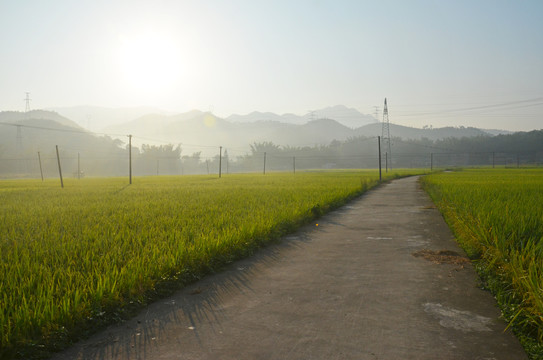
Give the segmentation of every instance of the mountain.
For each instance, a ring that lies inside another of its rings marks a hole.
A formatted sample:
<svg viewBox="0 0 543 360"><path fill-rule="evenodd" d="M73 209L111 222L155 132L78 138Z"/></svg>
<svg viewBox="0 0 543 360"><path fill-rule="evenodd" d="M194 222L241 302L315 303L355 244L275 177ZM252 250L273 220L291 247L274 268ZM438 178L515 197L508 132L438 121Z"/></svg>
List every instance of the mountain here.
<svg viewBox="0 0 543 360"><path fill-rule="evenodd" d="M28 120L30 119L49 120L53 121L59 124L71 127L82 130L82 127L75 122L65 117L64 117L53 111L39 110L33 110L28 112L24 112L6 111L0 112L0 122L15 123Z"/></svg>
<svg viewBox="0 0 543 360"><path fill-rule="evenodd" d="M250 122L235 122L220 118L208 113L193 111L188 113L170 116L158 115L147 115L124 124L116 125L104 129L105 133L126 134L133 134L136 142L140 137L139 141L145 143L153 142L153 139L162 140L176 144L181 143L206 146L245 147L255 142L269 141L286 146L324 145L335 139L343 140L352 135L352 130L334 120L328 119L317 119L300 125L282 122L275 120L258 120Z"/></svg>
<svg viewBox="0 0 543 360"><path fill-rule="evenodd" d="M27 113L13 112L0 112L0 133L0 142L2 151L10 156L33 156L39 151L53 153L57 144L60 149L68 149L87 150L93 152L98 150L103 151L107 148L116 149L121 143L106 136L98 136L82 128L74 122L61 116L54 112L41 110L36 110Z"/></svg>
<svg viewBox="0 0 543 360"><path fill-rule="evenodd" d="M372 123L377 122L373 116L363 114L355 109L340 105L335 106L313 111L309 115L301 116L289 113L281 115L268 112L254 112L244 115L233 114L225 119L231 122L243 122L274 121L282 122L290 124L296 124L300 125L305 124L310 120L326 118L334 120L348 128L357 128Z"/></svg>
<svg viewBox="0 0 543 360"><path fill-rule="evenodd" d="M368 124L377 123L377 120L373 116L360 113L358 110L341 105L335 105L337 106L329 107L315 111L316 115L320 118L326 118L333 119L349 128L358 128Z"/></svg>
<svg viewBox="0 0 543 360"><path fill-rule="evenodd" d="M327 118L321 118L300 124L280 121L277 119L284 119L285 115L254 112L245 116L229 117L225 119L217 117L210 113L194 110L183 114L171 115L149 114L123 124L114 125L104 129L104 133L115 134L133 134L133 144L138 147L145 143L157 145L169 143L182 145L184 156L201 150L203 154L214 153L219 146L229 149L236 148L240 152L247 151L250 144L265 142L270 142L281 146L298 147L327 145L334 140L341 141L356 137L373 137L380 136L382 132L382 124L374 122L354 129L346 126L333 119ZM415 140L426 139L434 141L439 139L486 136L491 136L484 131L474 128L455 127L418 129L394 124L390 124L390 134L392 138L401 138L407 140ZM126 137L122 136L118 138L125 141ZM244 119L249 121L240 121Z"/></svg>
<svg viewBox="0 0 543 360"><path fill-rule="evenodd" d="M433 128L427 128L421 129L417 128L413 128L395 124L390 124L389 126L391 138L401 138L405 140L419 140L425 138L433 141L448 138L476 137L479 136L490 136L492 135L480 129L469 127L461 127L457 128L453 127ZM353 131L353 136L382 136L382 123L375 123L364 126Z"/></svg>
<svg viewBox="0 0 543 360"><path fill-rule="evenodd" d="M214 153L219 146L231 149L235 148L242 152L248 150L251 143L270 142L281 146L298 147L327 145L333 141L342 141L357 137L375 137L382 134L382 124L374 121L372 117L361 114L356 110L339 105L320 110L314 113L326 115L313 120L291 114L280 115L272 113L255 112L245 115L232 115L226 119L220 118L208 112L194 110L184 113L172 115L161 113L148 113L125 122L109 125L100 131L126 143L128 134L133 135L132 144L139 148L142 144L161 145L168 144L181 144L185 155L200 151L204 153ZM493 136L481 129L460 127L431 128L417 129L390 123L390 134L392 138L400 138L406 140L416 140L425 139L433 141L450 138ZM42 122L46 127L63 125L82 130L80 125L56 112L36 110L28 113L10 112L0 113L0 122L12 122L33 120L26 125L37 124L37 120L46 120L54 122ZM112 112L107 108L104 113L120 115L124 110L120 108ZM7 136L6 141L14 144L15 134L13 126L11 137ZM366 121L373 121L355 128L344 123L355 125ZM52 137L57 144L64 143L71 135L64 140ZM148 110L148 107L129 110L135 112ZM46 145L50 147L54 140L49 140ZM36 137L37 145L43 139ZM50 134L45 134L44 138L51 138ZM343 121L332 119L333 115ZM87 108L91 110L106 108ZM77 107L78 111L86 107ZM88 136L94 136L89 131ZM37 151L35 146L32 151Z"/></svg>
<svg viewBox="0 0 543 360"><path fill-rule="evenodd" d="M274 121L287 123L292 124L302 124L307 122L308 118L301 116L293 114L287 114L279 115L274 113L268 112L261 112L255 111L245 115L233 114L227 117L226 120L232 122L242 122L247 123L267 121Z"/></svg>
<svg viewBox="0 0 543 360"><path fill-rule="evenodd" d="M247 122L232 121L217 117L210 113L197 110L175 115L147 114L121 124L111 125L104 130L108 135L97 134L84 129L74 122L53 111L36 111L26 113L14 112L0 112L0 176L22 176L39 177L41 170L38 164L39 152L46 177L55 176L58 170L55 148L58 144L63 171L70 176L78 176L80 163L86 176L125 176L127 169L127 134L132 135L133 155L138 174L156 174L159 164L163 172L177 174L183 170L168 163L168 159L178 158L179 154L171 150L180 145L182 156L191 156L203 160L215 161L220 146L240 166L238 170L254 171L254 166L248 163L242 166L242 159L249 159L255 148L274 154L276 160L298 155L307 157L305 166L312 167L328 166L330 156L343 157L335 166L353 166L351 159L358 154L371 154L375 151L376 139L382 132L382 123L371 123L354 129L329 118L320 118L300 124L281 122L284 116L270 113L253 113L255 119L261 118L262 114L266 114L266 119ZM396 166L400 166L401 153L417 153L419 158L401 165L408 166L426 166L429 152L452 151L470 151L475 153L512 152L520 153L527 149L540 149L541 132L494 136L480 129L461 127L429 128L417 129L390 123L390 135L393 139ZM196 162L193 169L185 168L188 173L205 171ZM357 166L372 166L371 160L354 164ZM537 159L526 159L531 163L537 163ZM148 146L144 148L143 144L161 146Z"/></svg>
<svg viewBox="0 0 543 360"><path fill-rule="evenodd" d="M126 174L126 149L121 141L105 136L99 136L82 128L74 122L50 111L37 110L26 113L10 112L0 112L0 161L0 177L40 177L40 173L46 178L57 177L59 173L57 155L57 145L64 176L69 177L77 176L82 165L81 171L92 176L120 176Z"/></svg>
<svg viewBox="0 0 543 360"><path fill-rule="evenodd" d="M104 128L116 124L121 124L148 114L159 114L166 115L171 113L152 107L138 107L116 108L112 108L92 106L76 106L72 107L57 107L48 109L56 112L74 121L81 126L92 131L99 131Z"/></svg>
<svg viewBox="0 0 543 360"><path fill-rule="evenodd" d="M516 132L506 130L494 129L480 129L487 133L494 136L499 135L507 135L515 133Z"/></svg>

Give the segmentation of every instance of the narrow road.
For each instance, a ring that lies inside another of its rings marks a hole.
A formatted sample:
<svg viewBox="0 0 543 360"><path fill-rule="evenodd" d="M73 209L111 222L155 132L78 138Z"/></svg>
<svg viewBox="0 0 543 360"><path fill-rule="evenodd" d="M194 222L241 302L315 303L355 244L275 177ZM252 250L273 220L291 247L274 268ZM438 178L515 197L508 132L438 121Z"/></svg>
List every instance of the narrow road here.
<svg viewBox="0 0 543 360"><path fill-rule="evenodd" d="M415 176L385 184L286 238L279 244L264 249L255 256L231 265L223 272L210 276L147 308L136 318L108 329L55 356L54 360L75 359L387 359L528 359L517 339L508 331L491 294L478 288L478 279L474 270L454 241L454 237L427 195L420 188Z"/></svg>

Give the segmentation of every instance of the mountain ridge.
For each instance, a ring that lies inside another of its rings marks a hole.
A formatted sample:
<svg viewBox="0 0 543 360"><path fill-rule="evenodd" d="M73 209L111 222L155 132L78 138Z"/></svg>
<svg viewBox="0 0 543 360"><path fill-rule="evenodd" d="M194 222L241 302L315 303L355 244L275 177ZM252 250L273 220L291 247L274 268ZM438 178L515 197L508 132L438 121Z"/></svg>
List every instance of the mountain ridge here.
<svg viewBox="0 0 543 360"><path fill-rule="evenodd" d="M89 131L89 134L107 134L126 143L128 134L133 135L133 145L140 148L142 144L162 145L167 143L176 144L185 144L184 148L189 148L206 152L210 149L221 146L228 148L248 149L251 144L262 142L271 142L279 146L298 147L327 145L334 141L344 141L351 138L380 136L382 132L382 123L374 122L355 128L351 128L334 119L326 117L314 119L301 124L282 122L276 119L283 119L285 115L255 112L247 114L253 116L254 122L232 121L198 110L193 110L185 113L173 114L149 113L126 122L106 127L99 133ZM391 137L407 140L415 140L426 139L432 141L448 138L458 138L496 135L477 128L463 127L426 128L420 129L390 123ZM16 112L0 112L0 122L14 122L30 118L34 119L33 125L40 119L48 119L79 130L84 130L79 124L55 112L40 110L36 110L28 113ZM349 108L341 106L344 110Z"/></svg>

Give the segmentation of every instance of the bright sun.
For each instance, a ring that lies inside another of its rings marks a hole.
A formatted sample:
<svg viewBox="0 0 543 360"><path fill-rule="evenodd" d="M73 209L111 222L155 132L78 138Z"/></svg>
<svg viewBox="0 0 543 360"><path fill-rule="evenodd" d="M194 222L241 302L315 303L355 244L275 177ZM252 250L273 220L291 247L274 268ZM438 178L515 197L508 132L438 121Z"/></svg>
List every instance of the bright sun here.
<svg viewBox="0 0 543 360"><path fill-rule="evenodd" d="M157 93L169 91L178 80L181 74L182 64L182 59L180 51L174 40L168 34L152 31L147 32L130 36L120 36L119 61L122 75L129 86L136 90L146 93Z"/></svg>

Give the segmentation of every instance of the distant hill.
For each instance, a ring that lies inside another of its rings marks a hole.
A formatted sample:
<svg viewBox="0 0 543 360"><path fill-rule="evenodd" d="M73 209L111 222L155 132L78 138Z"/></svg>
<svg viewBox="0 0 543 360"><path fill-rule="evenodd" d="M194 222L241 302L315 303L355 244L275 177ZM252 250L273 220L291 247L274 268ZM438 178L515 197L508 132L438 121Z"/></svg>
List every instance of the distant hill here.
<svg viewBox="0 0 543 360"><path fill-rule="evenodd" d="M381 135L382 125L375 121L356 128L349 127L332 118L326 117L308 121L304 118L289 114L282 115L254 112L244 116L231 116L225 119L217 117L210 113L194 110L182 114L170 115L157 113L144 115L123 123L108 126L101 131L126 143L126 135L133 135L133 145L139 147L143 144L161 145L168 143L182 145L184 155L199 151L213 153L220 145L224 148L249 149L250 144L261 142L271 142L278 145L296 147L329 145L332 141L343 141L356 137L372 137ZM390 124L390 133L392 138L400 138L406 140L416 140L425 139L433 141L450 138L493 136L481 129L460 127L430 128L419 129L394 124ZM55 112L49 111L37 110L28 113L16 112L0 112L0 122L23 122L28 125L65 126L83 131L79 124ZM25 129L25 145L32 143L32 153L42 144L48 146L70 142L69 139L82 136L74 134L59 136L59 134L41 133ZM358 111L342 106L336 106L319 111L328 115L335 114L362 121L361 115ZM14 152L15 126L5 131L3 145L5 151ZM73 142L74 146L82 143L90 145L96 136L89 132L86 138ZM35 132L35 138L30 138Z"/></svg>
<svg viewBox="0 0 543 360"><path fill-rule="evenodd" d="M497 135L506 135L516 133L513 131L504 130L494 129L480 129L482 130L486 133L496 136Z"/></svg>
<svg viewBox="0 0 543 360"><path fill-rule="evenodd" d="M174 144L181 144L185 154L202 150L204 154L208 151L216 152L215 147L246 149L255 142L272 142L277 145L298 147L327 145L334 140L341 141L360 136L369 137L381 135L383 125L375 122L353 129L342 124L334 119L322 118L300 124L296 124L279 121L287 116L270 113L261 113L255 112L245 116L231 117L224 119L217 117L212 114L195 110L190 112L171 116L158 114L152 115L146 115L126 123L107 127L103 132L117 134L134 134L133 144L139 147L142 143L153 144L163 144L167 142ZM394 124L390 124L391 137L412 140L426 139L434 141L439 139L486 136L492 136L482 130L474 128L455 127L418 129ZM240 121L244 119L252 121Z"/></svg>
<svg viewBox="0 0 543 360"><path fill-rule="evenodd" d="M281 122L291 124L302 125L314 119L312 118L325 118L332 119L349 128L356 128L376 122L376 120L373 116L362 114L358 110L341 105L337 105L332 107L328 107L323 109L312 111L313 114L308 114L304 116L300 116L288 113L286 114L280 115L268 112L253 112L243 115L234 114L226 118L227 121L234 122L248 122L271 121Z"/></svg>
<svg viewBox="0 0 543 360"><path fill-rule="evenodd" d="M424 128L426 129L413 128L395 124L390 124L390 136L393 138L401 138L405 140L417 140L425 138L433 141L441 139L483 136L490 136L492 135L480 129L469 127L461 127L457 128L453 127L433 128ZM353 135L356 136L382 136L382 123L376 123L374 124L370 124L354 130Z"/></svg>
<svg viewBox="0 0 543 360"><path fill-rule="evenodd" d="M310 120L308 117L295 115L289 113L281 115L269 112L261 112L255 111L245 115L234 114L229 116L224 119L231 122L238 122L247 123L269 121L281 122L291 124L303 124Z"/></svg>
<svg viewBox="0 0 543 360"><path fill-rule="evenodd" d="M33 110L28 112L24 112L6 111L0 112L0 122L14 123L31 119L40 120L51 120L59 124L79 129L83 129L77 123L67 118L60 115L56 112L52 111L40 110Z"/></svg>
<svg viewBox="0 0 543 360"><path fill-rule="evenodd" d="M0 177L32 177L39 178L42 171L45 178L57 177L59 173L55 147L58 146L64 177L70 177L77 176L78 169L90 176L120 176L126 174L126 149L122 141L105 136L95 135L82 128L74 122L50 111L32 111L28 113L6 112L0 112Z"/></svg>
<svg viewBox="0 0 543 360"><path fill-rule="evenodd" d="M0 112L0 130L0 139L1 149L3 153L9 156L35 156L37 151L53 153L57 144L62 149L77 149L74 151L87 149L91 151L110 149L116 149L120 144L119 140L114 140L108 137L97 136L84 129L74 122L52 111L37 110L26 113L16 112Z"/></svg>
<svg viewBox="0 0 543 360"><path fill-rule="evenodd" d="M130 134L135 136L135 141L152 142L156 140L163 140L176 144L180 143L196 145L232 147L246 147L255 142L269 141L286 146L303 146L324 145L335 139L342 140L354 135L352 130L332 119L317 119L300 125L281 122L274 120L263 120L248 122L234 122L216 117L209 113L195 111L188 113L172 116L154 115L147 115L124 124L109 127L103 130L107 133Z"/></svg>
<svg viewBox="0 0 543 360"><path fill-rule="evenodd" d="M316 115L320 118L326 118L333 119L349 128L358 128L364 126L368 124L378 123L378 120L373 117L373 116L360 113L358 110L351 108L346 107L342 105L335 105L337 106L329 107L315 111Z"/></svg>
<svg viewBox="0 0 543 360"><path fill-rule="evenodd" d="M160 165L161 172L168 171L168 159L180 157L173 149L180 145L181 155L214 161L220 145L234 159L239 171L255 171L249 157L263 155L255 154L254 147L261 149L263 144L274 151L277 161L280 157L305 156L306 166L313 167L327 166L330 156L337 157L334 166L353 166L372 167L371 154L354 165L351 160L361 153L370 154L375 151L375 142L371 139L381 135L382 127L381 123L371 123L354 129L329 118L320 118L300 124L293 124L274 120L285 115L266 114L267 119L248 122L238 122L220 118L208 113L196 110L177 115L147 114L122 124L112 125L105 129L106 135L97 134L84 129L73 121L51 111L36 110L28 113L14 112L0 112L0 176L39 176L37 152L41 153L46 176L51 177L58 172L54 145L58 145L63 168L71 175L77 174L80 159L85 172L90 176L125 176L127 171L127 134L132 135L134 167L141 174L155 174ZM541 152L541 141L542 131L536 132L492 135L481 129L461 127L429 128L417 129L390 123L390 134L393 139L393 152L396 166L426 166L429 153L457 152L488 153L515 153L517 163L538 163ZM398 154L416 153L420 158L404 160ZM203 168L194 165L192 171L186 163L188 172L203 172ZM170 173L177 174L181 171L178 167L170 167ZM499 160L503 163L511 160L502 154ZM263 113L253 113L255 119ZM518 155L530 153L523 158ZM153 145L144 148L142 144Z"/></svg>
<svg viewBox="0 0 543 360"><path fill-rule="evenodd" d="M82 127L92 131L100 131L104 128L112 125L124 123L148 114L156 114L167 115L171 113L152 107L111 108L92 106L76 106L72 107L59 107L48 109L56 112L74 121Z"/></svg>

